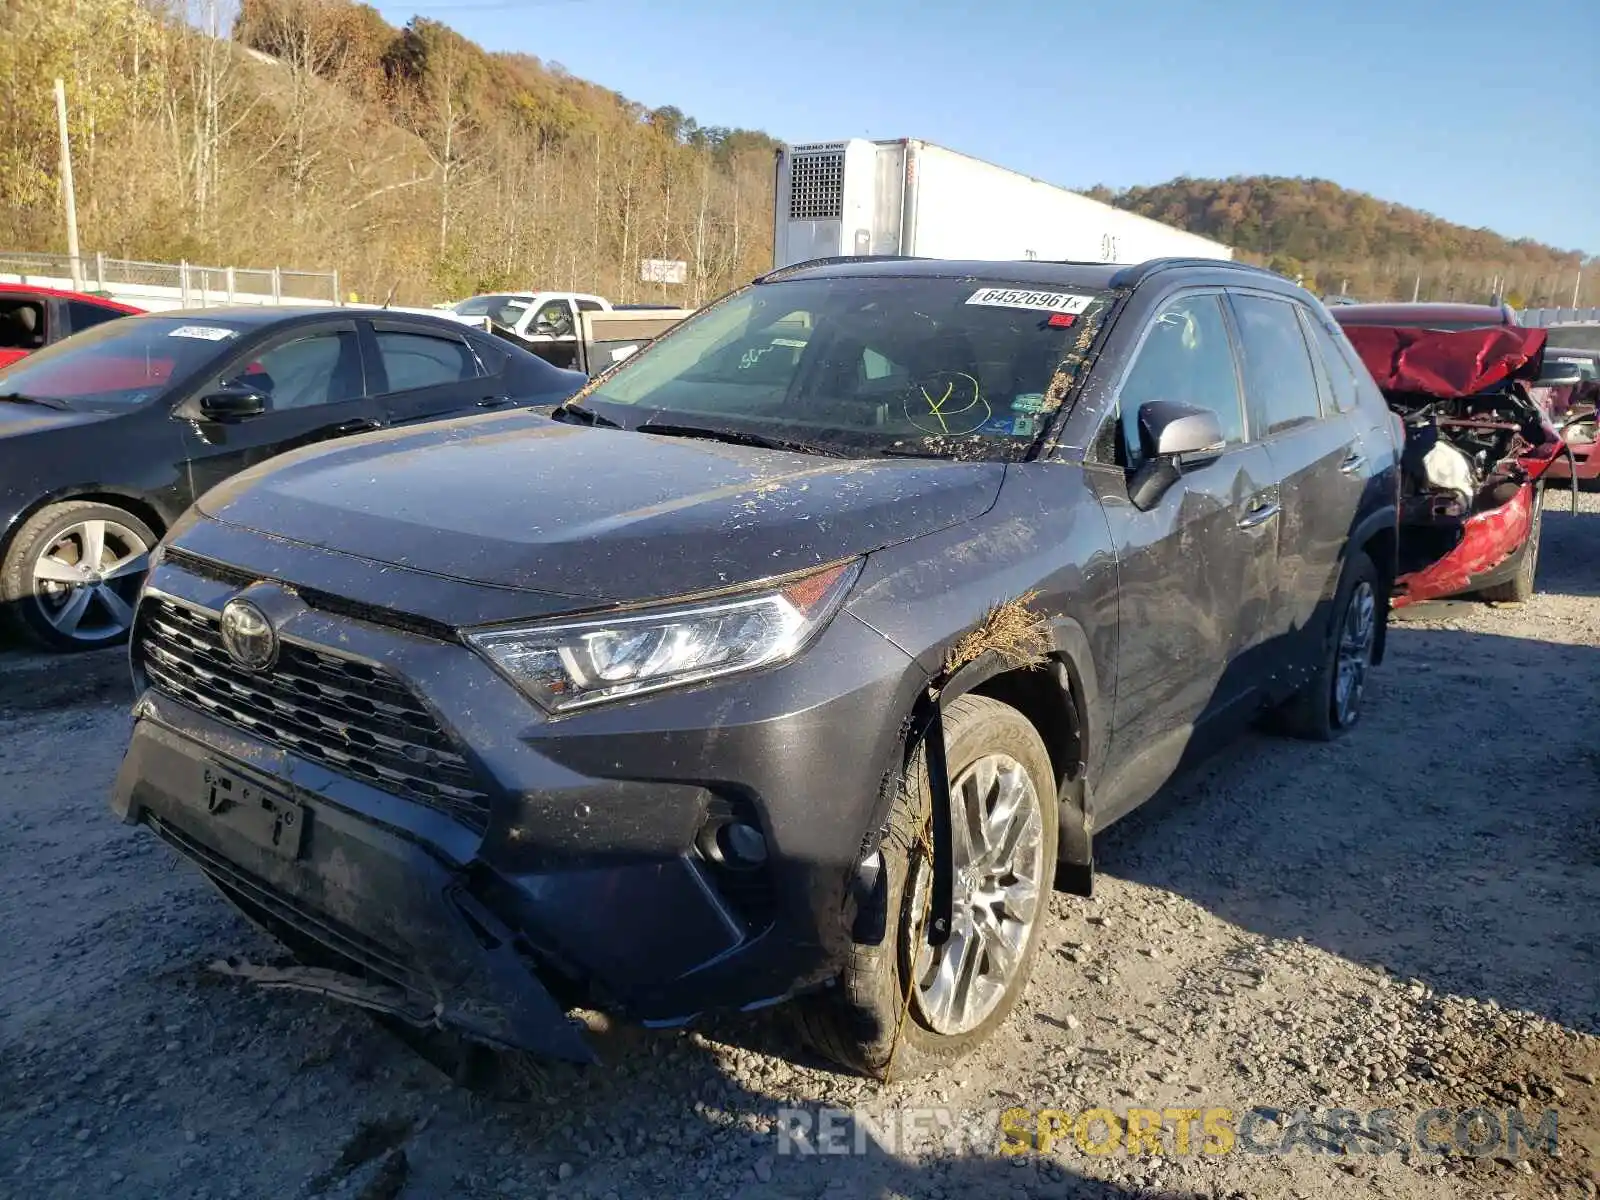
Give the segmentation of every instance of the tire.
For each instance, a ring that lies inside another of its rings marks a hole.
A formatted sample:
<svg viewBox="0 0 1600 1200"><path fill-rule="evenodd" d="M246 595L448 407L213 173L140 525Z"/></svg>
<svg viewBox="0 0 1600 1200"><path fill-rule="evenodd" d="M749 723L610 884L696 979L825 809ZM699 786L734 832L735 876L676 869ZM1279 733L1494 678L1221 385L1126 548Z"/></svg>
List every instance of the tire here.
<svg viewBox="0 0 1600 1200"><path fill-rule="evenodd" d="M1009 873L1000 874L994 885L1019 882L1034 863L1031 914L1027 923L1009 920L1009 913L1023 914L1025 903L1011 909L1000 899L986 910L1013 950L1009 970L1003 969L969 915L979 909L978 902L960 903L974 876L958 871L955 929L939 954L946 957L962 944L983 947L971 960L977 987L964 1014L955 1003L941 1013L938 998L954 993L918 987L911 941L921 933L932 861L919 844L932 810L920 746L911 758L898 791L882 843L886 905L882 939L873 944L856 942L835 986L801 1000L799 1011L804 1034L815 1048L844 1067L877 1078L907 1078L940 1069L979 1045L1006 1020L1027 984L1049 910L1059 819L1054 777L1047 751L1034 726L1016 710L991 698L967 695L950 702L943 715L953 809L959 814L986 791L983 808L1005 795L1009 786L1031 788L1033 818L1024 794L1016 810L1023 816ZM992 790L981 787L988 774L980 762L999 767ZM972 857L957 846L955 856L958 868ZM933 953L920 936L915 938L921 953ZM995 967L999 979L984 976L984 967Z"/></svg>
<svg viewBox="0 0 1600 1200"><path fill-rule="evenodd" d="M1363 551L1352 551L1347 560L1331 611L1319 668L1311 681L1279 710L1278 728L1288 736L1315 741L1332 741L1348 733L1359 721L1382 612L1382 580L1373 562ZM1341 690L1341 663L1347 667L1346 690Z"/></svg>
<svg viewBox="0 0 1600 1200"><path fill-rule="evenodd" d="M133 607L158 537L146 523L123 509L91 501L73 501L47 506L22 524L0 565L0 605L11 628L46 649L65 652L94 650L122 642L131 628ZM98 548L98 561L90 568L82 557ZM43 578L41 572L51 572L56 578Z"/></svg>
<svg viewBox="0 0 1600 1200"><path fill-rule="evenodd" d="M1506 581L1481 589L1477 594L1481 600L1500 603L1524 603L1535 594L1537 569L1542 535L1543 503L1543 488L1535 490L1532 517L1528 536L1522 548L1516 574Z"/></svg>

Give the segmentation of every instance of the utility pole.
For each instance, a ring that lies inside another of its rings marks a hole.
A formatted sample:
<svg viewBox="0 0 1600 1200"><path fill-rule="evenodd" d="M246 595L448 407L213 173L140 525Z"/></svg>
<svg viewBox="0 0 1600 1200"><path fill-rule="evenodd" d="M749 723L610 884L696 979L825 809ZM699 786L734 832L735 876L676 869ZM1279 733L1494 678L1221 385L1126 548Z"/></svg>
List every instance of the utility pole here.
<svg viewBox="0 0 1600 1200"><path fill-rule="evenodd" d="M1575 310L1579 305L1580 293L1582 278L1582 270L1580 268L1575 279L1573 294L1572 306Z"/></svg>
<svg viewBox="0 0 1600 1200"><path fill-rule="evenodd" d="M73 289L83 291L83 278L79 244L65 90L62 78L57 78L54 85L61 149L61 185L64 199L67 230L68 250Z"/></svg>

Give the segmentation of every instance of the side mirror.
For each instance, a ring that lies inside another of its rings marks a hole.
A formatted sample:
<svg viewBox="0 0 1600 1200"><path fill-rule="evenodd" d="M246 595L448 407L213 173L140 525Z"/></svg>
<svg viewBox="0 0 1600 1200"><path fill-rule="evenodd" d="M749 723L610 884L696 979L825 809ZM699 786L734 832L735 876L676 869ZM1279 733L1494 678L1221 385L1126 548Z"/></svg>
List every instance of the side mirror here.
<svg viewBox="0 0 1600 1200"><path fill-rule="evenodd" d="M1138 427L1144 460L1129 483L1130 500L1142 511L1148 511L1181 476L1185 467L1201 466L1220 455L1227 442L1214 412L1172 401L1151 401L1139 406Z"/></svg>
<svg viewBox="0 0 1600 1200"><path fill-rule="evenodd" d="M1225 447L1225 439L1216 416L1213 412L1172 401L1151 401L1139 406L1138 421L1142 449L1146 458L1168 457L1191 458L1204 455L1214 457Z"/></svg>
<svg viewBox="0 0 1600 1200"><path fill-rule="evenodd" d="M266 397L259 391L245 385L236 384L221 386L218 390L200 397L199 410L203 419L220 422L230 422L264 413L268 407Z"/></svg>

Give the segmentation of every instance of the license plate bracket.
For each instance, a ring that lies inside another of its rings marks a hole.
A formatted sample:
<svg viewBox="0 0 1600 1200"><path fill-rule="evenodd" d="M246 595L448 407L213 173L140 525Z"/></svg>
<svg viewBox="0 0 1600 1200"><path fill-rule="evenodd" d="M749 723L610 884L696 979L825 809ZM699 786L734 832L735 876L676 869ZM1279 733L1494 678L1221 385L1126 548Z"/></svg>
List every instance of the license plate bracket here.
<svg viewBox="0 0 1600 1200"><path fill-rule="evenodd" d="M202 797L206 810L212 818L236 832L251 843L290 860L298 858L303 844L307 814L304 806L242 776L211 766L204 770Z"/></svg>

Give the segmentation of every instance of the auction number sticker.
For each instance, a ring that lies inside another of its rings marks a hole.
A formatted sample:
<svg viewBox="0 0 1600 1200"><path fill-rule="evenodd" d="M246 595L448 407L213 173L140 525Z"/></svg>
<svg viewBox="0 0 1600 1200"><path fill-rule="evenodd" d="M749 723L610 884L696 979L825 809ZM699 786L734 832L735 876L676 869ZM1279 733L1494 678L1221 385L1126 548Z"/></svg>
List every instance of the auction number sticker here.
<svg viewBox="0 0 1600 1200"><path fill-rule="evenodd" d="M193 325L185 325L172 330L168 336L204 340L216 342L229 339L235 335L236 331L220 327Z"/></svg>
<svg viewBox="0 0 1600 1200"><path fill-rule="evenodd" d="M1078 314L1084 312L1092 301L1092 297L1066 293L1000 288L985 288L975 292L965 304L1019 309L1057 313Z"/></svg>

